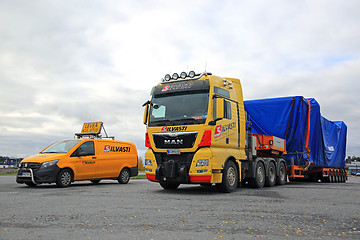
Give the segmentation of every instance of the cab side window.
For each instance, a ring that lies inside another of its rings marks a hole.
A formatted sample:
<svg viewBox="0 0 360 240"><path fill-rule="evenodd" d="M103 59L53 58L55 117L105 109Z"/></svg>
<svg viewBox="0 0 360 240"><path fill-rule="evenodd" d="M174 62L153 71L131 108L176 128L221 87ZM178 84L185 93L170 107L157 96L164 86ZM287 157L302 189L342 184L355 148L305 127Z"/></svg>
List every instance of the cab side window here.
<svg viewBox="0 0 360 240"><path fill-rule="evenodd" d="M224 113L224 117L227 119L231 119L231 102L225 100Z"/></svg>
<svg viewBox="0 0 360 240"><path fill-rule="evenodd" d="M71 157L82 155L80 156L88 156L95 155L94 144L94 142L92 141L88 141L79 146L77 150L75 150L73 154L72 153Z"/></svg>

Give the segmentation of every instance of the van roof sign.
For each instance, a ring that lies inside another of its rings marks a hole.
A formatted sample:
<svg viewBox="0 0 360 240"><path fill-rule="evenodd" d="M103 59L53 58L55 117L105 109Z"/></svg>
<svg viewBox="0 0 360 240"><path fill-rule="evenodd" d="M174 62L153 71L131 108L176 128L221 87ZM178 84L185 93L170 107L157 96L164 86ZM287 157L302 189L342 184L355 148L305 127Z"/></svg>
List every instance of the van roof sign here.
<svg viewBox="0 0 360 240"><path fill-rule="evenodd" d="M84 134L84 133L87 134L100 134L102 127L103 123L101 122L90 122L88 123L84 123L83 126L81 133Z"/></svg>
<svg viewBox="0 0 360 240"><path fill-rule="evenodd" d="M83 126L81 133L75 133L75 135L78 139L81 138L85 137L92 138L109 138L114 140L116 138L113 136L108 136L108 135L103 124L103 122L87 122L89 123L84 123ZM101 135L101 131L103 131L105 135L106 136L103 136Z"/></svg>

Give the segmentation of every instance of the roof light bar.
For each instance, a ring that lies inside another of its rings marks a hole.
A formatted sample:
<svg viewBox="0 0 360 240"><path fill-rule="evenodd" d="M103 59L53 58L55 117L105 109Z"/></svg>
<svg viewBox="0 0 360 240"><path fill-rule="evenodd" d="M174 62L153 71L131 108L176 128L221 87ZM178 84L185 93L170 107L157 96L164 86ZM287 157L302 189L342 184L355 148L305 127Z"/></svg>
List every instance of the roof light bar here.
<svg viewBox="0 0 360 240"><path fill-rule="evenodd" d="M181 78L184 79L187 77L187 73L186 72L182 72L180 75Z"/></svg>
<svg viewBox="0 0 360 240"><path fill-rule="evenodd" d="M205 72L200 74L196 74L195 71L190 71L189 73L183 72L181 72L180 77L178 73L173 73L172 76L170 74L166 74L164 78L162 78L161 82L163 83L173 81L191 80L193 80L198 79L204 75L212 75L211 73Z"/></svg>

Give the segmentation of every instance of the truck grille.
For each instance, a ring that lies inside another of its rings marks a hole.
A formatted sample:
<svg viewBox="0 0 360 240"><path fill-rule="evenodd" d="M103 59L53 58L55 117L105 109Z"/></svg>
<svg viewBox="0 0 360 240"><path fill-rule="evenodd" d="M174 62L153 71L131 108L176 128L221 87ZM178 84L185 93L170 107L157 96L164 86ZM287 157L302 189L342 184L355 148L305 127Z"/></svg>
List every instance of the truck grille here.
<svg viewBox="0 0 360 240"><path fill-rule="evenodd" d="M192 148L194 145L198 132L177 132L173 133L152 133L155 144L155 147L158 148L162 149L177 148Z"/></svg>

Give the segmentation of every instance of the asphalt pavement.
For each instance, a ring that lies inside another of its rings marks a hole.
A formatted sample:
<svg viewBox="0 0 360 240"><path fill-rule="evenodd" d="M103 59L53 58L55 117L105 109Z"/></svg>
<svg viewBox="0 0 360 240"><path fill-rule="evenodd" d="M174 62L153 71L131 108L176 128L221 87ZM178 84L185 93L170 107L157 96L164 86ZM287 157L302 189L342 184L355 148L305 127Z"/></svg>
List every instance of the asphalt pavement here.
<svg viewBox="0 0 360 240"><path fill-rule="evenodd" d="M360 239L360 177L351 177L347 183L289 183L271 188L255 189L244 187L233 193L227 194L217 192L215 187L202 187L198 185L182 185L176 190L164 190L156 183L149 182L145 179L131 179L128 184L122 185L110 180L102 181L97 185L86 182L78 182L67 188L57 188L55 184L43 185L33 188L15 183L15 176L0 176L0 239L140 239L145 240L156 239L303 239Z"/></svg>

